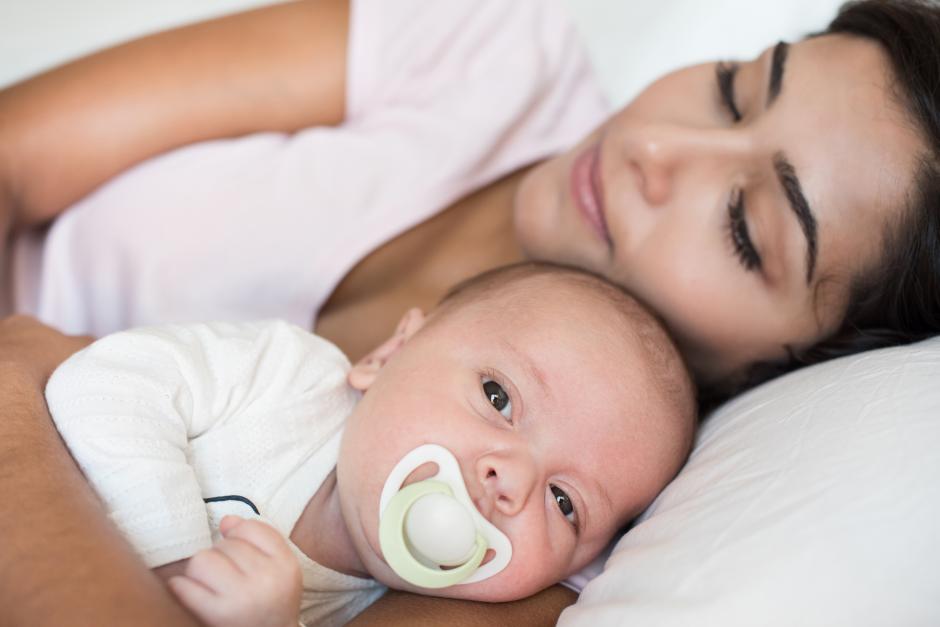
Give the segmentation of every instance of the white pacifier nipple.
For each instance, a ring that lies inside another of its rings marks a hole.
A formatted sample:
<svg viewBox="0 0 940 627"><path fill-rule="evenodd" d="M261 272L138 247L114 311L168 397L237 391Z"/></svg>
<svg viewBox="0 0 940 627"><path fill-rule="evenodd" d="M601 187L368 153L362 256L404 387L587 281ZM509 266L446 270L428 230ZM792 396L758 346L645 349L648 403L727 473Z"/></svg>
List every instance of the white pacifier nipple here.
<svg viewBox="0 0 940 627"><path fill-rule="evenodd" d="M380 500L380 545L386 561L397 574L410 583L425 588L438 588L481 581L500 572L510 561L512 549L509 539L477 511L468 493L456 458L446 448L428 443L412 450L394 467L386 481ZM401 487L405 480L415 469L428 462L434 462L438 468L437 474L426 480ZM488 549L493 549L496 556L485 565L480 565Z"/></svg>
<svg viewBox="0 0 940 627"><path fill-rule="evenodd" d="M439 492L434 492L417 499L408 511L405 521L405 535L412 547L430 562L444 566L459 566L472 557L476 541L476 530L471 514L452 497Z"/></svg>

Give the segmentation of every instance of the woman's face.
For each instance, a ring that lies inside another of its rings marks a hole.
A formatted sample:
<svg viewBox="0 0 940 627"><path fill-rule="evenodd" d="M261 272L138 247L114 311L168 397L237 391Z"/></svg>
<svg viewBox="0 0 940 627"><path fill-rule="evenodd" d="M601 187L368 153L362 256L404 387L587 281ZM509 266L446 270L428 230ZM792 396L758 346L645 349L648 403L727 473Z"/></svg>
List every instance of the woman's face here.
<svg viewBox="0 0 940 627"><path fill-rule="evenodd" d="M694 371L706 381L727 376L756 361L786 357L786 348L806 348L836 330L842 319L851 278L878 261L888 227L898 219L924 146L892 93L888 60L876 43L857 38L828 36L771 48L749 63L698 65L664 76L570 151L535 167L522 182L516 199L515 222L519 241L528 256L585 267L618 282L657 312L669 326Z"/></svg>

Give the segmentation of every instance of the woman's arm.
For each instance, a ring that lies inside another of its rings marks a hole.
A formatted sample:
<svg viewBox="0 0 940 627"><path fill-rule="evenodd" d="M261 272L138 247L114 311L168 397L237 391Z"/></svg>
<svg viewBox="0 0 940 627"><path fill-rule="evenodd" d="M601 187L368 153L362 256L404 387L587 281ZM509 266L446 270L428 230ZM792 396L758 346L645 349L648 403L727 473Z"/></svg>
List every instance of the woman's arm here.
<svg viewBox="0 0 940 627"><path fill-rule="evenodd" d="M0 554L0 604L3 624L41 627L66 624L89 625L197 625L196 621L178 606L157 578L147 570L109 522L102 507L72 461L52 425L41 390L52 369L68 355L89 343L87 338L69 338L31 320L20 317L0 321L0 493L5 497L0 513L0 537L4 546Z"/></svg>
<svg viewBox="0 0 940 627"><path fill-rule="evenodd" d="M267 7L163 32L97 53L0 91L0 228L4 209L13 215L13 228L43 223L117 173L150 156L197 141L234 136L260 131L290 132L309 126L335 124L344 118L348 0L303 0Z"/></svg>
<svg viewBox="0 0 940 627"><path fill-rule="evenodd" d="M389 591L350 623L350 627L393 627L397 625L413 627L445 625L457 627L489 627L493 625L509 625L525 627L554 626L563 610L577 599L576 593L559 585L556 585L528 598L519 601L503 603L489 603L421 596L397 591Z"/></svg>

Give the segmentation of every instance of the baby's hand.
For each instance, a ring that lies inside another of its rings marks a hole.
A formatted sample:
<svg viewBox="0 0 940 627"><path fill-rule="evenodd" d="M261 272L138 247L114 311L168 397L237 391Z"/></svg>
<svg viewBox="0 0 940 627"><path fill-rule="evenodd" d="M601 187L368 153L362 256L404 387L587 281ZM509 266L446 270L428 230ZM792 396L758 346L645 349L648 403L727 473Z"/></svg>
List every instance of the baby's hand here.
<svg viewBox="0 0 940 627"><path fill-rule="evenodd" d="M301 576L299 564L284 538L271 525L255 520L247 520L234 516L225 516L219 524L223 539L210 549L201 551L189 559L184 576L172 577L167 584L180 601L202 621L211 627L296 627L300 608Z"/></svg>

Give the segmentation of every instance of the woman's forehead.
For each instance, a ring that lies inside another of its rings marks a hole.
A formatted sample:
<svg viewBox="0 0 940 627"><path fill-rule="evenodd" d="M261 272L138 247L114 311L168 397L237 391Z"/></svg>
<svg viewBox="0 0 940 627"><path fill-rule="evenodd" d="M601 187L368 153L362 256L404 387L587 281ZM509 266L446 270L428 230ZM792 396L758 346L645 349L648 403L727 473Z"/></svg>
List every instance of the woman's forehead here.
<svg viewBox="0 0 940 627"><path fill-rule="evenodd" d="M886 225L897 222L913 181L924 146L895 90L888 59L878 44L861 38L844 36L823 36L794 44L790 51L783 88L777 103L767 120L797 171L809 202L819 223L821 276L857 271L879 251Z"/></svg>

